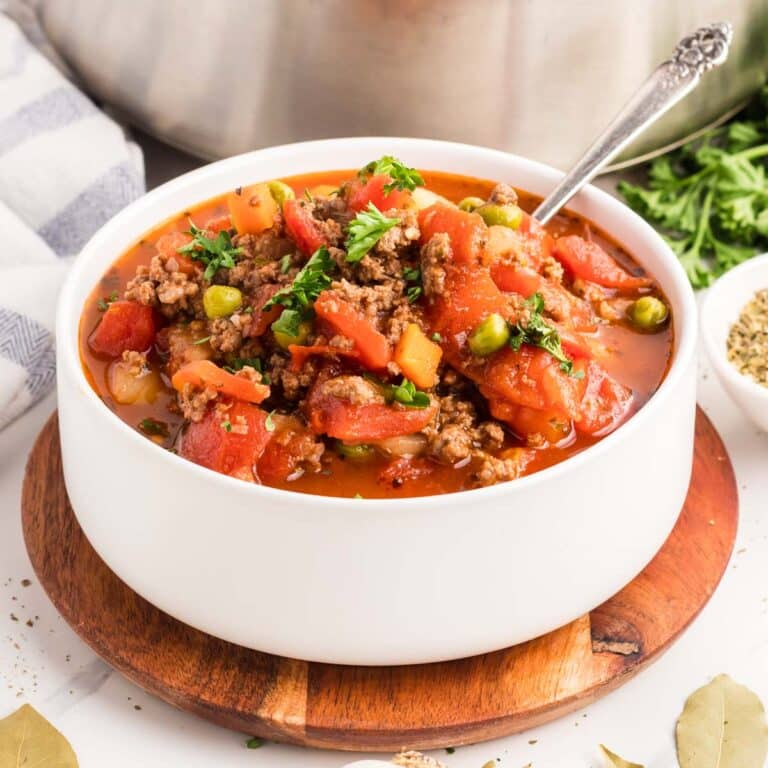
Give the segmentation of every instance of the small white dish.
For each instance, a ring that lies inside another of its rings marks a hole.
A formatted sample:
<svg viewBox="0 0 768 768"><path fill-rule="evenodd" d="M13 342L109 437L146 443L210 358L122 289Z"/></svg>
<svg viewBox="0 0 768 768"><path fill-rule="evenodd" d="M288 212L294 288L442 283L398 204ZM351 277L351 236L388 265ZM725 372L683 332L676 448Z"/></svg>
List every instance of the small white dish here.
<svg viewBox="0 0 768 768"><path fill-rule="evenodd" d="M738 266L719 279L709 290L701 308L701 330L706 352L719 379L734 402L741 408L745 415L761 429L768 432L768 387L763 386L747 375L743 374L727 359L727 338L731 327L756 292L768 287L768 254L763 254Z"/></svg>

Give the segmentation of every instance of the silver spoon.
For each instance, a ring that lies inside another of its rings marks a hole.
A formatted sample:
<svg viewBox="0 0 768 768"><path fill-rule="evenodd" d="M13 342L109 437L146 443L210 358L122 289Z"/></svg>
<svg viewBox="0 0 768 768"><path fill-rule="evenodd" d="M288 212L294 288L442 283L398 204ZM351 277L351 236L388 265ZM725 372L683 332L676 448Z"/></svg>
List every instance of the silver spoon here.
<svg viewBox="0 0 768 768"><path fill-rule="evenodd" d="M651 75L605 130L593 143L578 162L533 213L533 217L542 224L546 223L623 148L696 87L703 73L723 63L727 58L732 35L732 26L725 21L703 27L681 41L670 58L662 63Z"/></svg>

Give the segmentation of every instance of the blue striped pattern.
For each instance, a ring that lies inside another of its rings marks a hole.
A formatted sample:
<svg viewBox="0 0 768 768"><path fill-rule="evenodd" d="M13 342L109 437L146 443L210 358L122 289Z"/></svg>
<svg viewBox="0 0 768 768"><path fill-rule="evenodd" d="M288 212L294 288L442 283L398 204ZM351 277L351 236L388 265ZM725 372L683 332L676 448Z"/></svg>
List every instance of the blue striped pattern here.
<svg viewBox="0 0 768 768"><path fill-rule="evenodd" d="M37 232L58 256L69 256L77 253L100 227L120 210L143 193L143 179L134 166L127 162L114 166L71 201L52 219Z"/></svg>
<svg viewBox="0 0 768 768"><path fill-rule="evenodd" d="M78 91L69 86L63 86L45 94L38 99L27 104L16 112L0 122L0 154L7 152L16 146L42 133L65 126L96 112L94 105Z"/></svg>
<svg viewBox="0 0 768 768"><path fill-rule="evenodd" d="M55 359L53 335L45 328L30 318L0 306L0 356L17 364L27 370L26 388L35 402L50 390L55 380Z"/></svg>

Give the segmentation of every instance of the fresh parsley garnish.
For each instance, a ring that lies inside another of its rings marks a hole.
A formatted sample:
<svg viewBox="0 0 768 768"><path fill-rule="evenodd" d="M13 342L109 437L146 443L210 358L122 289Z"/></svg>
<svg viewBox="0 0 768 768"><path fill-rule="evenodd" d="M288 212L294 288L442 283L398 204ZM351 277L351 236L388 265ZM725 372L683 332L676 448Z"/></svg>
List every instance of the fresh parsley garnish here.
<svg viewBox="0 0 768 768"><path fill-rule="evenodd" d="M327 248L323 246L316 251L298 273L292 283L280 289L264 306L264 311L276 305L282 305L284 309L280 316L271 326L273 332L279 332L294 337L298 337L300 324L312 316L311 305L322 291L330 287L332 280L330 275L336 268L336 264L331 257Z"/></svg>
<svg viewBox="0 0 768 768"><path fill-rule="evenodd" d="M388 174L393 181L384 186L384 191L389 192L395 189L412 191L418 186L424 186L424 180L416 169L405 166L401 161L394 157L385 155L378 160L367 164L360 172L360 176Z"/></svg>
<svg viewBox="0 0 768 768"><path fill-rule="evenodd" d="M276 426L273 420L273 416L276 411L274 410L267 414L265 421L265 427L266 431L271 433L275 431Z"/></svg>
<svg viewBox="0 0 768 768"><path fill-rule="evenodd" d="M517 351L525 344L543 349L559 361L561 370L575 378L583 378L583 371L573 372L573 361L563 352L560 336L556 329L545 321L543 317L544 301L540 293L536 293L526 301L531 310L530 318L526 324L519 322L515 324L509 324L510 335L509 342L510 347Z"/></svg>
<svg viewBox="0 0 768 768"><path fill-rule="evenodd" d="M400 384L389 386L389 394L392 400L408 407L422 409L428 407L431 401L429 395L425 392L418 390L413 382L403 376Z"/></svg>
<svg viewBox="0 0 768 768"><path fill-rule="evenodd" d="M399 218L390 218L383 215L373 203L369 202L367 209L358 213L348 226L348 237L345 244L347 252L346 261L352 263L359 262L387 231L400 223Z"/></svg>
<svg viewBox="0 0 768 768"><path fill-rule="evenodd" d="M436 332L432 334L431 339L432 341L437 342L437 343L442 342L443 338L441 334L438 332Z"/></svg>
<svg viewBox="0 0 768 768"><path fill-rule="evenodd" d="M150 418L144 418L138 425L140 430L145 434L151 436L155 436L168 437L169 433L168 425L163 422Z"/></svg>
<svg viewBox="0 0 768 768"><path fill-rule="evenodd" d="M251 737L246 742L246 747L249 749L256 749L261 747L264 743L262 739L258 737Z"/></svg>
<svg viewBox="0 0 768 768"><path fill-rule="evenodd" d="M407 267L403 269L403 276L407 283L413 283L413 285L409 285L406 290L407 301L412 304L419 299L423 292L423 288L421 282L421 271L419 268L411 267Z"/></svg>
<svg viewBox="0 0 768 768"><path fill-rule="evenodd" d="M647 187L621 182L619 190L631 207L659 228L685 269L694 288L704 288L729 269L768 248L768 118L768 88L764 87L755 102L732 122L708 132L701 138L672 153L657 158L650 164Z"/></svg>
<svg viewBox="0 0 768 768"><path fill-rule="evenodd" d="M115 290L110 293L108 297L101 298L97 303L97 307L100 311L104 312L108 309L110 304L118 300L119 293Z"/></svg>
<svg viewBox="0 0 768 768"><path fill-rule="evenodd" d="M231 422L227 419L223 421L222 421L220 425L220 426L223 430L227 432L231 432L232 430L232 426Z"/></svg>
<svg viewBox="0 0 768 768"><path fill-rule="evenodd" d="M262 373L262 360L258 357L253 358L237 358L233 359L227 368L229 368L233 373L243 369L244 367L248 366L253 368L260 373Z"/></svg>
<svg viewBox="0 0 768 768"><path fill-rule="evenodd" d="M281 274L285 274L290 271L292 264L292 254L285 254L280 260L279 265Z"/></svg>
<svg viewBox="0 0 768 768"><path fill-rule="evenodd" d="M178 253L188 255L191 259L202 262L205 266L204 279L210 281L220 268L231 268L235 266L235 257L242 252L242 248L233 246L230 231L222 230L213 238L208 238L203 230L198 227L189 219L190 229L187 233L194 238L191 242L177 249Z"/></svg>

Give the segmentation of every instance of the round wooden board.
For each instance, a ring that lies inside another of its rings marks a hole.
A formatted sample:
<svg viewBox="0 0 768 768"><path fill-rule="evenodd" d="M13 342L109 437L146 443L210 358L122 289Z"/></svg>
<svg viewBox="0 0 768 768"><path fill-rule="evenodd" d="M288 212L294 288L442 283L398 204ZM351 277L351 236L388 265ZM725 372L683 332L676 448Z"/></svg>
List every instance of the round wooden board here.
<svg viewBox="0 0 768 768"><path fill-rule="evenodd" d="M62 474L57 419L53 416L41 433L29 458L22 496L22 519L27 548L37 575L57 609L74 629L103 659L135 683L173 705L229 728L270 739L324 748L377 751L461 745L503 736L536 726L583 706L620 685L656 658L678 637L711 597L727 565L737 530L738 504L734 473L721 439L700 409L697 416L694 468L688 497L675 529L657 556L631 584L590 614L550 634L518 646L477 657L431 665L382 668L332 666L277 657L232 645L179 623L134 593L109 570L87 541L69 505Z"/></svg>

